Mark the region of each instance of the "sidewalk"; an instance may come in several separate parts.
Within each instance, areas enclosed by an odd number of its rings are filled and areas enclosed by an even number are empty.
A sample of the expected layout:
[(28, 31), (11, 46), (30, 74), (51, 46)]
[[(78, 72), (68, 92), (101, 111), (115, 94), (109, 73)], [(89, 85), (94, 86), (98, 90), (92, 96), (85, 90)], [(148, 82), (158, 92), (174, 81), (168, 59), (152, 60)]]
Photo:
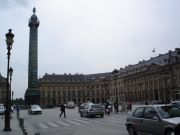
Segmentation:
[[(12, 115), (12, 120), (11, 118), (10, 123), (11, 131), (3, 131), (4, 129), (4, 125), (5, 121), (4, 123), (5, 120), (3, 115), (1, 115), (0, 116), (0, 135), (23, 135), (22, 129), (20, 128), (18, 119), (17, 119), (15, 111)], [(2, 117), (3, 116), (3, 119)]]

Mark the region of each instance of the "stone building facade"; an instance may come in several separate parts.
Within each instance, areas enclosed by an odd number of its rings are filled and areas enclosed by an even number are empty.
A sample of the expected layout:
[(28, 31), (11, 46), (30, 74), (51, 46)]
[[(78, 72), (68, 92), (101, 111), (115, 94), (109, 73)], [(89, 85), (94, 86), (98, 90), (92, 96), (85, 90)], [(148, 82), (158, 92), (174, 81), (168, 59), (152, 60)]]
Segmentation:
[(118, 99), (118, 103), (127, 102), (143, 102), (147, 101), (149, 102), (156, 101), (160, 101), (165, 102), (167, 101), (180, 99), (180, 49), (176, 48), (175, 51), (170, 51), (167, 53), (150, 59), (146, 61), (140, 61), (138, 64), (126, 66), (125, 68), (120, 68), (116, 74), (112, 74), (112, 72), (103, 73), (86, 75), (80, 74), (74, 74), (76, 75), (68, 74), (59, 75), (53, 74), (46, 74), (41, 78), (39, 80), (39, 85), (42, 105), (51, 105), (55, 106), (69, 101), (73, 101), (76, 103), (91, 101), (97, 103), (102, 103), (108, 101), (115, 102), (116, 99)]
[(99, 74), (95, 74), (87, 75), (77, 74), (73, 75), (69, 74), (60, 75), (52, 74), (46, 74), (41, 78), (39, 80), (40, 89), (41, 93), (41, 104), (44, 105), (51, 105), (56, 106), (61, 104), (62, 103), (66, 103), (69, 101), (73, 101), (76, 103), (91, 101), (95, 103), (104, 102), (105, 102), (110, 98), (109, 85), (109, 77), (110, 73), (101, 73)]
[(3, 104), (1, 103), (5, 104), (6, 100), (6, 95), (7, 87), (6, 83), (7, 85), (6, 78), (4, 78), (0, 73), (0, 104)]
[[(146, 61), (141, 61), (137, 64), (135, 65), (131, 65), (119, 69), (117, 75), (117, 85), (115, 85), (115, 80), (114, 82), (111, 78), (110, 91), (115, 94), (115, 90), (117, 87), (118, 102), (142, 102), (146, 101), (150, 102), (155, 101), (167, 102), (171, 100), (175, 100), (180, 99), (180, 49), (176, 48), (175, 51), (169, 51), (168, 53), (161, 55), (161, 54), (158, 56)], [(114, 96), (110, 97), (112, 98), (114, 102)]]

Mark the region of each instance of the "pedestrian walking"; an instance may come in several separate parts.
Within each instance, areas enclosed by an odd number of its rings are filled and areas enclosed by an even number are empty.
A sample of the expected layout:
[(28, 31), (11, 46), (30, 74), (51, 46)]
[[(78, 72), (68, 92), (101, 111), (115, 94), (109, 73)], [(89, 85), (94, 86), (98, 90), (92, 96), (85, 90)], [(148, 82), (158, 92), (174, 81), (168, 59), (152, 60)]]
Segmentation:
[(127, 107), (128, 111), (132, 111), (132, 105), (130, 101), (128, 104), (128, 109)]
[(109, 104), (109, 103), (108, 101), (105, 105), (105, 116), (106, 114), (110, 115)]
[(19, 118), (19, 114), (20, 110), (19, 106), (16, 107), (17, 114), (17, 118)]
[(61, 114), (64, 114), (64, 118), (66, 118), (65, 107), (63, 103), (60, 107), (60, 112), (61, 110), (60, 117), (63, 115)]
[(119, 112), (118, 103), (114, 103), (114, 109), (116, 113)]

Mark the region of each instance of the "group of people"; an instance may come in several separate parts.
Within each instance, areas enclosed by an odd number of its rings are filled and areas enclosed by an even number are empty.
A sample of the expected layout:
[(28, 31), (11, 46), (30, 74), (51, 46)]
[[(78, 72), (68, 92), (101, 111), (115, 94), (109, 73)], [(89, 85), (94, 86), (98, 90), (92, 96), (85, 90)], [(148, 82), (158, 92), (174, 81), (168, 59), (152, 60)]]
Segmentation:
[(125, 112), (132, 111), (132, 103), (130, 102), (126, 104), (122, 104), (121, 107), (120, 111), (119, 108), (119, 107), (118, 103), (114, 103), (114, 108), (115, 112)]
[(108, 115), (113, 111), (112, 108), (114, 105), (114, 112), (118, 113), (119, 112), (125, 112), (132, 111), (132, 103), (130, 102), (126, 104), (122, 104), (121, 107), (121, 109), (119, 109), (119, 107), (118, 103), (115, 102), (113, 105), (108, 102), (104, 103), (105, 107), (104, 112), (105, 110), (105, 115), (108, 114)]

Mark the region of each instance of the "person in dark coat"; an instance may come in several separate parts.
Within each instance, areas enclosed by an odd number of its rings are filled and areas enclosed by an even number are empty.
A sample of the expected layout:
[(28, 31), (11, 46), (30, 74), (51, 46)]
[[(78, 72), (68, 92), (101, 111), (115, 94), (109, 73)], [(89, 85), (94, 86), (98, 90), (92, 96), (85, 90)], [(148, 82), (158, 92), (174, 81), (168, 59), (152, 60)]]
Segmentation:
[(18, 105), (16, 108), (17, 114), (17, 118), (19, 118), (20, 107)]
[(65, 107), (63, 103), (60, 107), (60, 112), (61, 110), (60, 117), (63, 115), (61, 114), (64, 114), (64, 118), (66, 118)]
[(109, 108), (109, 103), (108, 101), (105, 105), (105, 116), (106, 114), (110, 115), (110, 112), (108, 106)]

